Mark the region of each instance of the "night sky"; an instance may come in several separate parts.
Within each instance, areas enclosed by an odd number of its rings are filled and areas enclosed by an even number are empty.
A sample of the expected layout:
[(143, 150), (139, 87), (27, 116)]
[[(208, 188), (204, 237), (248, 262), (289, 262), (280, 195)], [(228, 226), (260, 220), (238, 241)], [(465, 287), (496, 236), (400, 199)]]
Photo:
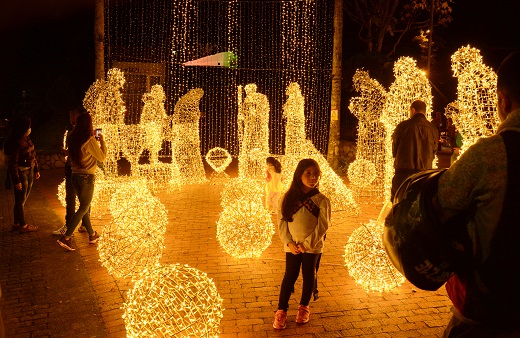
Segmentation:
[[(80, 104), (85, 92), (94, 79), (93, 17), (94, 13), (94, 0), (56, 0), (52, 1), (26, 0), (24, 1), (2, 1), (0, 8), (0, 40), (3, 44), (0, 59), (3, 69), (0, 78), (0, 117), (7, 117), (15, 111), (25, 110), (33, 114), (52, 114), (58, 112), (64, 113), (70, 105)], [(503, 58), (512, 50), (520, 49), (519, 28), (517, 23), (520, 17), (520, 1), (492, 1), (455, 0), (453, 16), (454, 20), (447, 29), (436, 29), (433, 34), (440, 34), (447, 43), (438, 53), (436, 62), (432, 67), (432, 71), (438, 73), (436, 84), (449, 101), (455, 98), (456, 79), (451, 76), (450, 57), (457, 49), (468, 44), (481, 50), (485, 63), (495, 69)]]

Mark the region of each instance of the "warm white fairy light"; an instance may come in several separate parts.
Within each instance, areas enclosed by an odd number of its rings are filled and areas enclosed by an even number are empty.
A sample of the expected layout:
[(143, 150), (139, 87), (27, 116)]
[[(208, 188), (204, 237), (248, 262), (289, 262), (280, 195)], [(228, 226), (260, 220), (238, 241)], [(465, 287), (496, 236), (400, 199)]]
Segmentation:
[(208, 277), (206, 273), (186, 265), (175, 264), (165, 266), (157, 265), (145, 271), (135, 283), (133, 288), (128, 291), (126, 301), (123, 306), (126, 331), (127, 337), (206, 337), (210, 338), (218, 337), (220, 322), (223, 316), (222, 300), (212, 279)]
[(264, 192), (264, 188), (262, 185), (248, 179), (238, 177), (229, 179), (225, 184), (223, 189), (221, 193), (221, 204), (223, 208), (234, 203), (238, 200), (252, 200), (258, 203), (262, 203), (262, 196)]
[(350, 164), (348, 171), (348, 177), (352, 188), (355, 194), (379, 198), (383, 198), (384, 188), (384, 175), (385, 161), (384, 150), (385, 130), (383, 124), (379, 121), (382, 113), (383, 107), (385, 103), (387, 94), (385, 89), (377, 80), (370, 78), (368, 72), (358, 69), (353, 78), (353, 84), (356, 91), (360, 92), (361, 96), (355, 97), (350, 100), (349, 109), (358, 119), (358, 132), (356, 156), (356, 160)]
[(191, 89), (191, 90), (179, 99), (175, 106), (174, 113), (172, 117), (172, 160), (175, 159), (180, 171), (180, 179), (183, 184), (193, 184), (202, 183), (207, 181), (201, 155), (199, 132), (199, 121), (201, 113), (199, 109), (199, 103), (205, 92), (200, 88)]
[(144, 148), (148, 150), (150, 154), (150, 163), (154, 164), (158, 162), (158, 154), (162, 147), (163, 136), (163, 132), (166, 128), (168, 121), (164, 106), (165, 98), (165, 94), (162, 86), (158, 84), (153, 86), (152, 85), (150, 92), (143, 94), (142, 100), (144, 104), (139, 124), (142, 126), (142, 130), (145, 135), (145, 141)]
[(227, 150), (219, 147), (216, 147), (209, 150), (205, 157), (206, 161), (211, 167), (215, 172), (211, 173), (211, 177), (213, 181), (221, 179), (226, 179), (230, 176), (225, 173), (225, 170), (229, 165), (232, 161), (232, 157)]
[(259, 257), (262, 253), (271, 243), (274, 232), (274, 226), (269, 211), (265, 209), (262, 202), (255, 199), (244, 198), (226, 205), (217, 222), (217, 239), (225, 252), (236, 258), (248, 258)]
[(244, 178), (257, 179), (261, 179), (265, 172), (265, 159), (270, 155), (269, 148), (269, 103), (266, 95), (257, 92), (257, 85), (252, 83), (245, 85), (244, 90), (246, 95), (239, 110), (239, 114), (238, 121), (244, 125), (238, 128), (244, 130), (240, 144), (240, 150), (238, 159), (239, 163), (239, 176)]
[(345, 247), (345, 263), (348, 269), (349, 274), (355, 281), (359, 285), (367, 291), (375, 291), (380, 292), (389, 291), (403, 284), (405, 280), (404, 276), (394, 267), (387, 255), (382, 242), (383, 227), (384, 223), (378, 223), (371, 220), (369, 223), (362, 225), (353, 231)]
[(147, 183), (147, 187), (154, 193), (161, 192), (169, 192), (181, 189), (180, 172), (177, 166), (176, 162), (170, 163), (165, 163), (157, 162), (159, 163), (141, 164), (135, 165), (132, 169), (132, 176), (145, 179)]
[(417, 67), (415, 60), (409, 57), (401, 57), (394, 63), (394, 73), (395, 79), (389, 89), (381, 117), (381, 121), (384, 125), (386, 134), (385, 143), (385, 169), (384, 184), (385, 186), (384, 197), (386, 201), (390, 198), (391, 184), (394, 173), (394, 160), (392, 154), (392, 135), (395, 128), (399, 123), (409, 118), (410, 110), (410, 106), (414, 100), (423, 100), (426, 104), (426, 118), (431, 121), (431, 114), (432, 100), (431, 87), (425, 73)]
[(463, 138), (463, 144), (461, 150), (463, 152), (480, 138), (492, 136), (496, 131), (500, 122), (496, 106), (497, 95), (496, 95), (497, 75), (491, 68), (485, 65), (478, 49), (467, 46), (462, 47), (453, 54), (451, 58), (454, 75), (458, 79), (457, 92), (457, 113), (450, 115)]
[(98, 250), (101, 263), (110, 273), (119, 278), (133, 277), (140, 273), (146, 268), (154, 266), (159, 263), (164, 246), (164, 236), (168, 222), (167, 212), (163, 204), (156, 197), (152, 196), (146, 185), (146, 180), (133, 180), (124, 184), (119, 184), (110, 202), (110, 210), (113, 220), (110, 224), (104, 226), (98, 245)]

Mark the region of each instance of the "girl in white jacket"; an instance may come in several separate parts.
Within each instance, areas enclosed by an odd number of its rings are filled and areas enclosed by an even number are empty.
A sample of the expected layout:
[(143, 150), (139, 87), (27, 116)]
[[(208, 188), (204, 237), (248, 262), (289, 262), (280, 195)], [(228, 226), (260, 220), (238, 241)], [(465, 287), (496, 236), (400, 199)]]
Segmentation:
[(276, 330), (285, 328), (289, 300), (300, 271), (302, 269), (303, 282), (301, 299), (296, 318), (296, 323), (301, 324), (308, 322), (310, 313), (309, 304), (313, 292), (315, 281), (316, 265), (324, 245), (324, 237), (330, 225), (331, 208), (329, 199), (317, 190), (321, 173), (318, 163), (312, 159), (303, 159), (298, 164), (290, 187), (280, 200), (278, 211), (278, 231), (283, 244), (286, 255), (286, 268), (280, 291), (278, 310), (275, 314), (273, 326)]

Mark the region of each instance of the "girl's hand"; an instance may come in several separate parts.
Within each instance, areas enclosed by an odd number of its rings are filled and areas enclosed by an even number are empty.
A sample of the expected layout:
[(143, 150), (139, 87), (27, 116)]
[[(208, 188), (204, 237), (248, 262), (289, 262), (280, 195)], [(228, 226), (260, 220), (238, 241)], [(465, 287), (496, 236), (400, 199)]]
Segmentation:
[(40, 178), (40, 173), (38, 172), (35, 173), (35, 178), (38, 179)]
[(298, 250), (302, 253), (305, 253), (306, 252), (305, 245), (304, 247), (303, 243), (299, 243), (297, 246)]
[(19, 183), (15, 185), (14, 184), (14, 188), (17, 190), (22, 190), (22, 185), (23, 184)]
[(301, 253), (299, 247), (299, 245), (297, 245), (293, 242), (290, 242), (288, 245), (290, 249), (292, 254), (295, 255), (299, 254)]

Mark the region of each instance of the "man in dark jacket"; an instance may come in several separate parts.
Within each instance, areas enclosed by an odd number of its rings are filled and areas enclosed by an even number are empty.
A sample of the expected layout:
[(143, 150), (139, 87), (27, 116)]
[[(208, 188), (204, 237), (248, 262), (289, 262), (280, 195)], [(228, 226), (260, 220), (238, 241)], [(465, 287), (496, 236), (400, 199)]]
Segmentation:
[(394, 163), (395, 173), (392, 181), (391, 196), (392, 201), (398, 189), (404, 180), (413, 174), (424, 170), (431, 169), (436, 154), (439, 137), (439, 133), (436, 127), (432, 123), (428, 121), (425, 115), (426, 111), (426, 105), (423, 101), (417, 100), (411, 104), (410, 111), (411, 117), (397, 125), (392, 136), (392, 152), (394, 159)]

